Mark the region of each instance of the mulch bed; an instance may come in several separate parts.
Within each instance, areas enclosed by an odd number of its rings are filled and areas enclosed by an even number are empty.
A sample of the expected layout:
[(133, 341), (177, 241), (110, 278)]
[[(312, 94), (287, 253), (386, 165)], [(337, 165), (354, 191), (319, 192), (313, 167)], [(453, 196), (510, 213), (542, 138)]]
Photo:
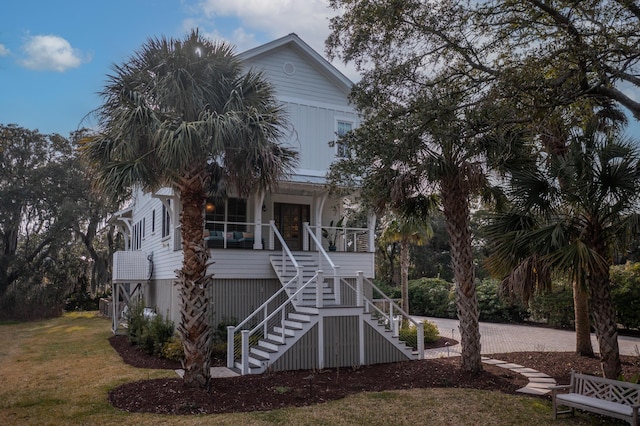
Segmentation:
[[(238, 377), (212, 379), (210, 389), (197, 389), (186, 387), (181, 379), (156, 379), (127, 383), (112, 390), (109, 394), (109, 401), (116, 407), (125, 411), (189, 415), (237, 412), (264, 411), (295, 406), (306, 406), (339, 399), (351, 394), (367, 391), (371, 392), (402, 389), (444, 387), (453, 388), (469, 388), (498, 391), (511, 394), (528, 383), (524, 376), (501, 368), (485, 365), (483, 371), (473, 374), (460, 371), (460, 357), (363, 366), (358, 368), (327, 369), (320, 371), (288, 371)], [(546, 352), (501, 353), (490, 357), (519, 364), (545, 373), (553, 377), (560, 383), (568, 383), (571, 370), (600, 376), (600, 364), (597, 359), (580, 357), (572, 353)], [(125, 362), (138, 368), (169, 369), (181, 368), (181, 363), (153, 357), (130, 345), (125, 336), (113, 336), (108, 340)], [(623, 356), (623, 374), (627, 377), (640, 373), (640, 357)], [(437, 343), (443, 346), (447, 338)]]

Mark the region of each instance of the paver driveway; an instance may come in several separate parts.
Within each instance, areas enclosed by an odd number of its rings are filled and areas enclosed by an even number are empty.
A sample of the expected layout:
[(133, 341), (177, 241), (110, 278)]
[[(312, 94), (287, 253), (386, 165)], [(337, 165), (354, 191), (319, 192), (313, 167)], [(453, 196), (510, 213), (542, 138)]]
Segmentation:
[[(493, 354), (513, 352), (542, 351), (570, 352), (575, 350), (575, 332), (570, 331), (520, 325), (480, 322), (481, 344), (481, 354)], [(448, 337), (460, 341), (460, 336), (457, 320), (427, 317), (414, 317), (417, 321), (426, 319), (437, 325), (441, 336)], [(640, 355), (640, 338), (624, 336), (618, 336), (619, 349), (622, 355)], [(438, 348), (425, 351), (426, 358), (438, 358), (444, 356), (451, 356), (460, 355), (460, 344), (447, 348)], [(591, 334), (594, 351), (598, 352), (598, 345), (594, 334)]]

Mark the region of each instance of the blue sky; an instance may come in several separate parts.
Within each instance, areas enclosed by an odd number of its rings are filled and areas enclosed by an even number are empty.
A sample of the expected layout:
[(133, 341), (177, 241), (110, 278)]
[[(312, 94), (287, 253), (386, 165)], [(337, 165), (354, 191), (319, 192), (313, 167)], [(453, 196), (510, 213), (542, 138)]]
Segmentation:
[[(236, 46), (239, 52), (294, 32), (320, 53), (324, 53), (324, 41), (329, 34), (328, 21), (334, 12), (327, 5), (329, 0), (43, 0), (4, 0), (0, 14), (0, 124), (14, 124), (44, 133), (58, 133), (64, 136), (82, 126), (91, 126), (83, 118), (101, 104), (98, 93), (103, 87), (112, 65), (123, 63), (150, 37), (163, 36), (181, 38), (191, 29), (196, 27), (209, 38), (228, 41)], [(640, 141), (640, 124), (631, 118), (628, 134)], [(340, 63), (333, 64), (355, 82), (359, 78), (352, 67), (346, 67)]]
[[(113, 64), (123, 63), (150, 37), (163, 36), (181, 38), (191, 29), (197, 27), (204, 35), (217, 40), (223, 39), (234, 44), (239, 52), (294, 32), (320, 53), (324, 52), (324, 41), (329, 34), (328, 20), (332, 13), (324, 0), (101, 0), (19, 0), (3, 2), (0, 14), (0, 125), (14, 124), (45, 133), (58, 133), (66, 137), (80, 126), (86, 125), (82, 118), (101, 104), (98, 93), (103, 87)], [(338, 68), (353, 79), (357, 79), (357, 74), (338, 63)]]

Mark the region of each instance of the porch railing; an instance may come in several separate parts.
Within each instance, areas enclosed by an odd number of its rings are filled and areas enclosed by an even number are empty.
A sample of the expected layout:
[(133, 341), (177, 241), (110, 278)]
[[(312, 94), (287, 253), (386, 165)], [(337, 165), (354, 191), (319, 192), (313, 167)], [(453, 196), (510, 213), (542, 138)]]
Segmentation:
[(307, 222), (306, 221), (303, 225), (305, 233), (305, 238), (309, 238), (316, 245), (318, 252), (318, 264), (320, 270), (332, 270), (332, 277), (328, 276), (327, 278), (332, 278), (333, 282), (333, 292), (336, 304), (340, 306), (341, 302), (340, 295), (341, 295), (340, 282), (340, 267), (334, 264), (334, 263), (322, 246), (322, 245), (315, 235)]
[(391, 299), (361, 272), (359, 272), (356, 278), (355, 285), (344, 278), (341, 280), (345, 287), (345, 298), (349, 300), (355, 300), (355, 305), (359, 307), (364, 307), (365, 312), (370, 314), (381, 324), (391, 331), (394, 337), (397, 337), (416, 350), (420, 359), (424, 359), (424, 324), (415, 320), (392, 299)]
[[(367, 252), (372, 251), (369, 246), (369, 229), (363, 228), (312, 226), (307, 223), (303, 230), (303, 251), (308, 251), (319, 250), (320, 247), (324, 248), (322, 237), (319, 240), (316, 234), (316, 229), (326, 229), (332, 232), (337, 232), (337, 251), (342, 252)], [(257, 242), (259, 242), (262, 249), (273, 250), (276, 248), (276, 244), (277, 238), (271, 232), (271, 224), (276, 222), (272, 220), (265, 223), (247, 222), (209, 221), (205, 222), (205, 227), (209, 229), (215, 229), (222, 232), (223, 242), (220, 248), (229, 248), (228, 239), (228, 234), (235, 231), (240, 232), (251, 233)], [(181, 239), (178, 227), (174, 233), (175, 249), (180, 249), (180, 243)], [(311, 235), (317, 238), (310, 238)], [(259, 227), (260, 232), (257, 231)]]

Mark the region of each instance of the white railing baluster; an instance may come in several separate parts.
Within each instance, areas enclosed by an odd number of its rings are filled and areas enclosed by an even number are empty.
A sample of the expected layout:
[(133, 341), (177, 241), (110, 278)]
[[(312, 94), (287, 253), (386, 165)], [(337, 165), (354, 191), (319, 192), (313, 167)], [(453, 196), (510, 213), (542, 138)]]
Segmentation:
[(340, 267), (335, 265), (334, 270), (333, 284), (334, 300), (336, 305), (341, 305), (341, 295), (340, 274)]
[(363, 300), (363, 291), (364, 279), (364, 275), (363, 271), (357, 271), (356, 288), (356, 306), (361, 307), (364, 305)]
[(285, 309), (282, 309), (281, 312), (281, 341), (284, 345), (286, 339), (285, 326), (286, 314)]
[[(263, 311), (263, 320), (267, 318), (268, 316), (268, 307), (269, 306), (265, 305)], [(266, 339), (266, 337), (268, 333), (268, 325), (266, 321), (265, 322), (263, 331), (263, 335)]]
[(425, 354), (424, 347), (424, 324), (421, 320), (417, 325), (417, 344), (418, 358), (420, 359), (424, 359)]
[(319, 269), (316, 273), (317, 277), (316, 282), (316, 290), (315, 294), (316, 302), (315, 304), (317, 308), (322, 308), (323, 306), (323, 282), (324, 284), (323, 275), (323, 271)]

